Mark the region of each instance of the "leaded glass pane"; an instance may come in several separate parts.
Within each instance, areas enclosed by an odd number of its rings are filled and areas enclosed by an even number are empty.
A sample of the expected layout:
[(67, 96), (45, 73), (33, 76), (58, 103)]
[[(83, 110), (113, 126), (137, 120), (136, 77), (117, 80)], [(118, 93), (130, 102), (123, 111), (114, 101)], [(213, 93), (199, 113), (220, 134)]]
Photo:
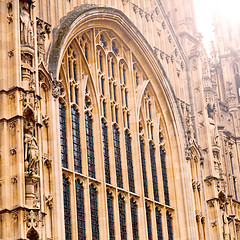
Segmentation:
[(108, 190), (107, 191), (107, 202), (108, 212), (108, 216), (109, 232), (109, 239), (111, 240), (115, 240), (115, 236), (114, 221), (114, 215), (113, 202), (113, 198), (111, 194), (110, 194)]
[(76, 189), (76, 199), (77, 217), (77, 221), (78, 235), (78, 239), (85, 240), (86, 238), (85, 218), (84, 200), (84, 192), (83, 185), (79, 182), (81, 181), (77, 180), (75, 185)]
[(111, 66), (112, 74), (112, 78), (115, 78), (114, 66), (114, 62), (112, 58), (111, 62)]
[(99, 53), (99, 65), (101, 73), (103, 70), (102, 57), (102, 55), (100, 51)]
[(121, 240), (127, 240), (127, 234), (126, 221), (126, 217), (125, 202), (123, 198), (119, 195), (118, 197), (119, 211), (120, 226)]
[(113, 54), (118, 54), (118, 50), (114, 41), (112, 43), (112, 51), (115, 53)]
[(159, 209), (157, 208), (155, 209), (156, 217), (157, 233), (157, 239), (159, 240), (163, 240), (162, 225), (161, 213)]
[(78, 90), (75, 86), (75, 103), (78, 104)]
[(85, 53), (85, 57), (88, 62), (88, 47), (86, 43), (85, 45), (85, 50), (84, 48)]
[(166, 214), (167, 222), (168, 235), (168, 239), (171, 240), (173, 240), (173, 233), (172, 224), (172, 220), (171, 216), (167, 210)]
[(65, 231), (65, 239), (67, 240), (71, 240), (71, 217), (70, 200), (70, 196), (69, 183), (67, 178), (63, 174), (63, 191), (64, 209), (64, 213)]
[(103, 148), (103, 152), (105, 168), (105, 177), (106, 183), (109, 183), (110, 185), (111, 181), (110, 170), (109, 155), (108, 138), (107, 127), (106, 123), (102, 120), (102, 134)]
[(61, 152), (61, 156), (62, 166), (66, 168), (68, 168), (67, 148), (67, 141), (66, 124), (66, 113), (64, 105), (59, 100), (59, 111), (60, 129), (60, 134)]
[(148, 240), (152, 240), (152, 230), (151, 215), (151, 211), (149, 205), (148, 207), (146, 203), (146, 214), (147, 224), (148, 236)]
[(85, 115), (85, 119), (86, 137), (87, 153), (88, 167), (88, 171), (89, 177), (95, 178), (95, 163), (94, 150), (93, 133), (92, 120), (90, 115), (89, 112), (86, 112)]
[(121, 159), (120, 142), (119, 136), (119, 132), (116, 126), (114, 124), (113, 129), (113, 137), (114, 147), (115, 161), (116, 169), (117, 185), (118, 187), (123, 188), (122, 170)]
[(123, 66), (123, 77), (124, 83), (126, 86), (126, 70)]
[(127, 108), (128, 106), (128, 94), (126, 89), (125, 91), (125, 102)]
[(72, 133), (73, 147), (74, 163), (74, 167), (75, 171), (81, 173), (82, 171), (81, 156), (81, 152), (80, 135), (80, 128), (79, 119), (79, 115), (77, 111), (74, 107), (71, 108), (72, 124)]
[(73, 68), (74, 80), (77, 81), (77, 76), (76, 67), (76, 63), (74, 60), (73, 64)]
[(131, 212), (132, 228), (133, 236), (133, 240), (139, 240), (138, 225), (138, 221), (137, 206), (136, 202), (135, 202), (132, 198), (130, 202), (131, 208)]
[(155, 148), (152, 142), (149, 143), (150, 157), (151, 163), (152, 175), (153, 189), (154, 195), (154, 199), (155, 201), (159, 201), (159, 196), (158, 183), (157, 172), (156, 165), (155, 152)]
[(128, 174), (129, 185), (129, 189), (131, 192), (135, 192), (134, 174), (133, 169), (132, 151), (132, 150), (130, 134), (126, 131), (125, 132), (125, 140), (126, 156), (127, 160)]
[(92, 234), (92, 240), (99, 240), (99, 228), (98, 211), (98, 205), (97, 192), (93, 185), (90, 185), (90, 198), (91, 216)]
[(101, 77), (101, 86), (102, 94), (104, 97), (105, 92), (104, 89), (105, 91), (104, 86), (104, 79), (105, 78)]
[(114, 97), (114, 101), (117, 101), (117, 98), (116, 93), (117, 95), (116, 90), (116, 86), (117, 85), (113, 84), (113, 89)]
[(167, 175), (166, 165), (165, 154), (162, 148), (160, 146), (160, 155), (161, 159), (162, 173), (163, 184), (164, 192), (165, 200), (165, 204), (170, 205), (169, 198), (168, 182)]
[(144, 193), (145, 197), (148, 197), (148, 189), (147, 176), (146, 167), (145, 152), (145, 148), (143, 140), (140, 137), (140, 147), (141, 157), (142, 169), (143, 177), (144, 189)]

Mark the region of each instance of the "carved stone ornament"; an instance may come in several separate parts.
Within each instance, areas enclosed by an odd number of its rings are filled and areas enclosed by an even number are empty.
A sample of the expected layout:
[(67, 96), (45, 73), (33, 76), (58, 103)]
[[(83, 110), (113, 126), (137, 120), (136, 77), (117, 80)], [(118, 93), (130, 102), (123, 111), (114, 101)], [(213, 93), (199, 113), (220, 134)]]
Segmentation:
[(20, 34), (21, 44), (28, 45), (32, 46), (33, 44), (33, 23), (31, 20), (29, 10), (30, 12), (30, 8), (28, 3), (26, 2), (24, 2), (21, 8), (20, 13)]
[(51, 210), (53, 206), (53, 197), (51, 195), (47, 195), (49, 196), (46, 196), (45, 200), (46, 202), (46, 204)]
[(43, 216), (41, 212), (40, 211), (36, 211), (30, 210), (32, 211), (26, 211), (25, 214), (24, 218), (24, 222), (26, 222), (27, 228), (31, 228), (32, 227), (36, 229), (37, 228), (39, 228), (41, 223), (42, 223), (43, 226)]
[(11, 155), (15, 155), (17, 153), (16, 148), (17, 147), (14, 147), (10, 148), (10, 153)]
[(33, 173), (38, 174), (38, 161), (39, 161), (38, 157), (39, 155), (38, 142), (35, 136), (34, 135), (34, 123), (31, 121), (25, 121), (24, 128), (24, 158), (25, 172)]
[(130, 0), (122, 0), (123, 5), (127, 4), (129, 1)]
[(58, 80), (53, 80), (55, 81), (52, 81), (52, 93), (53, 97), (57, 98), (58, 96), (59, 98), (60, 92), (60, 86), (61, 88), (60, 82), (56, 81)]
[(14, 175), (16, 176), (11, 177), (11, 182), (12, 184), (16, 184), (18, 181), (17, 175)]

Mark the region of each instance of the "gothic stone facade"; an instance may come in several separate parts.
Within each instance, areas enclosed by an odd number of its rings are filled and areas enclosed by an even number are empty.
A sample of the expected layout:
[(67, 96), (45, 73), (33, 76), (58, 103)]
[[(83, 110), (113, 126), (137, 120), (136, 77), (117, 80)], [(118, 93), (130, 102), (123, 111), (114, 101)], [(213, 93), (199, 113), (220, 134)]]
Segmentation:
[(228, 39), (227, 25), (216, 19), (217, 46), (212, 46), (212, 60), (208, 58), (201, 42), (201, 35), (197, 33), (192, 0), (0, 0), (0, 200), (0, 239), (49, 239), (109, 240), (117, 239), (182, 240), (186, 239), (207, 240), (240, 239), (239, 166), (240, 123), (239, 118), (240, 88), (238, 38), (236, 32)]

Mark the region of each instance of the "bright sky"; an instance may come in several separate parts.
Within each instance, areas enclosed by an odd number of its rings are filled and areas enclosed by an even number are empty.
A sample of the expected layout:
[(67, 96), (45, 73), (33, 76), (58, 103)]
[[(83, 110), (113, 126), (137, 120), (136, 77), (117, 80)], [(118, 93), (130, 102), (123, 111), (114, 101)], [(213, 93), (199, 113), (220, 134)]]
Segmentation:
[(240, 0), (194, 0), (195, 4), (198, 31), (202, 33), (204, 37), (203, 41), (206, 46), (206, 48), (209, 48), (210, 41), (214, 39), (213, 28), (212, 24), (213, 22), (213, 16), (214, 12), (218, 11), (221, 15), (221, 16), (225, 17), (232, 23), (236, 22), (240, 23)]

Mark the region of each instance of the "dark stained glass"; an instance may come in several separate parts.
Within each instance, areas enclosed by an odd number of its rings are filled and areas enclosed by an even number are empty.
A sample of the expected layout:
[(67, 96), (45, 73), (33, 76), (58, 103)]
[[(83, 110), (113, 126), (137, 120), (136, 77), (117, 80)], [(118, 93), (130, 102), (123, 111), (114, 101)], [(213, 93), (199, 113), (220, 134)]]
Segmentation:
[(85, 53), (85, 57), (88, 62), (88, 46), (89, 45), (85, 44), (85, 50), (84, 48)]
[(93, 133), (92, 120), (90, 115), (89, 112), (86, 112), (85, 115), (85, 119), (86, 137), (87, 153), (88, 167), (88, 171), (89, 177), (95, 178), (95, 163), (94, 150)]
[(151, 108), (151, 104), (152, 103), (148, 102), (148, 106), (149, 114), (149, 118), (152, 119)]
[(114, 101), (117, 101), (116, 88), (116, 84), (113, 84), (113, 89), (114, 97)]
[(102, 104), (103, 104), (103, 114), (106, 119), (106, 102), (104, 100)]
[(170, 205), (169, 196), (168, 183), (167, 174), (166, 165), (165, 154), (162, 148), (160, 146), (160, 152), (161, 162), (162, 172), (163, 186), (164, 190), (165, 202), (166, 205)]
[(105, 91), (104, 86), (104, 79), (105, 78), (101, 77), (101, 86), (102, 94), (104, 97), (105, 92), (104, 89)]
[(98, 240), (100, 239), (99, 232), (99, 227), (98, 210), (98, 205), (97, 192), (93, 185), (90, 185), (90, 198), (91, 216), (92, 234), (92, 240)]
[(155, 148), (152, 142), (149, 143), (150, 157), (151, 163), (152, 175), (153, 189), (154, 195), (154, 199), (155, 201), (159, 201), (159, 196), (158, 183), (157, 172), (156, 165), (155, 152)]
[(77, 83), (77, 76), (76, 67), (76, 63), (74, 60), (73, 65), (73, 69), (74, 79)]
[(128, 111), (127, 114), (127, 126), (130, 130), (130, 115)]
[(78, 104), (78, 90), (75, 86), (75, 103)]
[(63, 174), (63, 191), (64, 209), (64, 213), (65, 231), (65, 238), (66, 240), (70, 240), (72, 239), (71, 234), (71, 217), (70, 200), (70, 196), (69, 183), (67, 178)]
[(168, 211), (166, 212), (167, 224), (168, 234), (168, 238), (169, 240), (173, 240), (173, 235), (172, 222), (172, 218)]
[(139, 78), (137, 72), (135, 76), (136, 86), (140, 85), (139, 84)]
[(131, 139), (130, 135), (126, 130), (125, 133), (125, 141), (126, 155), (127, 161), (128, 173), (129, 189), (131, 192), (135, 192), (135, 190), (134, 176), (133, 167), (132, 152)]
[(103, 67), (102, 58), (102, 54), (103, 53), (99, 52), (99, 63), (100, 71), (103, 72)]
[(159, 240), (163, 240), (162, 225), (161, 213), (159, 209), (157, 207), (155, 210), (156, 218), (157, 234), (157, 239)]
[(114, 62), (112, 58), (111, 62), (111, 66), (112, 74), (112, 78), (115, 78), (114, 66)]
[(125, 102), (127, 108), (128, 106), (128, 94), (126, 88), (125, 90)]
[(145, 153), (145, 149), (144, 142), (140, 137), (140, 149), (141, 155), (142, 171), (143, 176), (144, 190), (144, 196), (147, 197), (148, 197), (148, 188), (147, 177), (146, 166)]
[(118, 122), (118, 110), (116, 106), (115, 108), (115, 120), (117, 124)]
[(107, 200), (108, 216), (109, 232), (109, 239), (111, 240), (115, 240), (115, 236), (114, 221), (114, 215), (113, 202), (113, 198), (111, 194), (110, 194), (108, 190), (107, 191)]
[(125, 202), (123, 198), (119, 195), (118, 198), (119, 212), (120, 226), (121, 240), (127, 240), (127, 236), (126, 221), (126, 217)]
[(126, 86), (126, 70), (123, 66), (123, 77), (124, 83)]
[(132, 198), (130, 202), (131, 208), (131, 212), (132, 228), (133, 236), (133, 240), (139, 240), (138, 225), (138, 221), (137, 206), (136, 202), (135, 202)]
[(71, 72), (71, 62), (69, 57), (68, 59), (68, 67), (69, 79), (73, 78), (72, 77)]
[(78, 239), (85, 240), (86, 238), (85, 218), (84, 198), (84, 191), (82, 183), (81, 184), (79, 180), (77, 180), (75, 185), (76, 189), (76, 199), (77, 217), (77, 221), (78, 235)]
[(70, 102), (73, 102), (72, 91), (72, 86), (70, 82), (69, 86), (70, 84), (70, 90), (69, 88), (70, 96)]
[(80, 128), (79, 119), (79, 115), (77, 111), (74, 107), (71, 108), (72, 124), (72, 135), (73, 147), (74, 163), (74, 167), (75, 171), (81, 173), (82, 171), (81, 156), (81, 152), (80, 135)]
[(103, 48), (107, 47), (106, 46), (106, 43), (103, 35), (101, 33), (100, 38), (100, 43)]
[(110, 168), (109, 157), (109, 153), (108, 138), (107, 125), (102, 119), (102, 133), (103, 149), (104, 162), (105, 168), (105, 177), (106, 183), (111, 183)]
[(66, 168), (68, 168), (67, 147), (67, 141), (66, 124), (66, 113), (64, 105), (59, 100), (59, 111), (60, 129), (60, 134), (61, 152), (61, 156), (62, 166)]
[(114, 41), (112, 43), (112, 51), (115, 53), (113, 54), (118, 54), (118, 50)]
[(114, 124), (113, 129), (113, 136), (114, 148), (115, 160), (116, 170), (117, 186), (121, 188), (123, 188), (122, 170), (121, 159), (120, 142), (119, 136), (119, 132), (116, 126)]
[(148, 207), (146, 203), (146, 214), (147, 224), (148, 236), (148, 240), (152, 240), (152, 230), (151, 215), (151, 211), (149, 205)]

